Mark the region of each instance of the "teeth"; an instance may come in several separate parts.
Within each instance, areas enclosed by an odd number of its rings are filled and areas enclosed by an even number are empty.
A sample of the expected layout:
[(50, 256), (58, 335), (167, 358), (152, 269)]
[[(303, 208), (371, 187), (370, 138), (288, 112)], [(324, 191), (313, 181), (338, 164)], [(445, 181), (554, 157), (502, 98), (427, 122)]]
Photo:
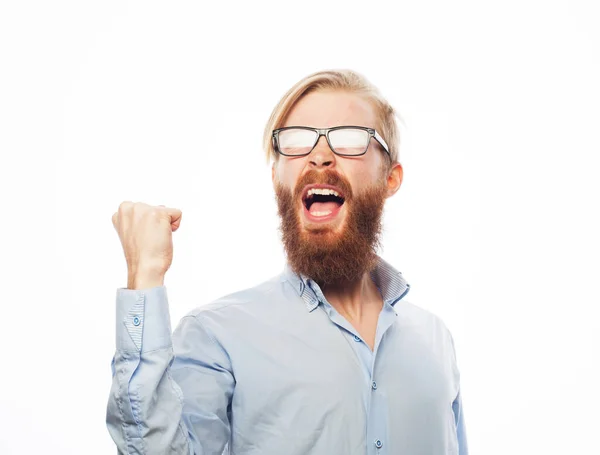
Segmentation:
[(326, 211), (322, 212), (318, 211), (310, 211), (311, 215), (319, 217), (320, 216), (324, 216), (328, 215), (332, 213), (332, 211)]
[(322, 188), (313, 188), (308, 191), (307, 196), (309, 196), (313, 194), (328, 195), (333, 195), (337, 197), (342, 197), (336, 191), (332, 189)]

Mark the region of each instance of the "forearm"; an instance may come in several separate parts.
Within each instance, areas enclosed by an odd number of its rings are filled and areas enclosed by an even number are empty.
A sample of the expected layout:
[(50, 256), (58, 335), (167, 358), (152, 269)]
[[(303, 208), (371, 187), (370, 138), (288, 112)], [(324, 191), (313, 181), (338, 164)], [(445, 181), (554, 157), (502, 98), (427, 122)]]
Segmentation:
[(169, 370), (174, 357), (165, 287), (153, 287), (140, 291), (122, 289), (118, 290), (117, 303), (116, 348), (112, 366), (113, 374), (106, 419), (108, 430), (120, 451), (124, 453), (146, 455), (157, 454), (190, 455), (188, 432), (182, 419), (183, 407), (183, 396), (179, 387), (171, 377)]
[(182, 420), (183, 400), (181, 390), (171, 377), (168, 369), (173, 357), (172, 347), (139, 353), (116, 350), (114, 358), (114, 372), (107, 410), (107, 426), (110, 434), (121, 452), (126, 453), (145, 455), (157, 454), (186, 455), (190, 454), (189, 441), (186, 427)]

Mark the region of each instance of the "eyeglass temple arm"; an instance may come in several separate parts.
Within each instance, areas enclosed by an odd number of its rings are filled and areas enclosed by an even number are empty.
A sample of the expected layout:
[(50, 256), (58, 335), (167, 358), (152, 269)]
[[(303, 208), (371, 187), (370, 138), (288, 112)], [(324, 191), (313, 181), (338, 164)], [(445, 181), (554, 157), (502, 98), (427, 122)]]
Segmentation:
[(389, 151), (389, 148), (386, 142), (379, 134), (375, 129), (374, 131), (374, 137), (384, 149), (391, 159), (391, 155)]

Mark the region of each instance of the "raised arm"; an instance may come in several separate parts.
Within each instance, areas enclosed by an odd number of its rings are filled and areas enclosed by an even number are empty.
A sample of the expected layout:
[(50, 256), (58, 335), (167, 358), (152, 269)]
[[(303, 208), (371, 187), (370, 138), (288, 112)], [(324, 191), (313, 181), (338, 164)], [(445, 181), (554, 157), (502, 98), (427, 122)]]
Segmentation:
[(122, 242), (128, 267), (128, 287), (118, 289), (116, 299), (116, 348), (112, 363), (112, 383), (107, 408), (106, 421), (109, 432), (121, 454), (158, 455), (221, 455), (230, 435), (228, 411), (235, 382), (227, 354), (196, 316), (185, 316), (172, 336), (164, 276), (172, 261), (172, 233), (179, 227), (181, 211), (160, 206), (154, 207), (139, 203), (123, 202), (113, 217), (113, 224)]

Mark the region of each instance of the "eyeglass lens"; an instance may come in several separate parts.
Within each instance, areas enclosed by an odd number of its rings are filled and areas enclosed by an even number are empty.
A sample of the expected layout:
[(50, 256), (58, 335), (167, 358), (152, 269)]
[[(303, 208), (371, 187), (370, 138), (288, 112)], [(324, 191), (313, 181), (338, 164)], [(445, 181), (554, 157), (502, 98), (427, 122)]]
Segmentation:
[[(329, 132), (329, 140), (335, 152), (346, 155), (359, 155), (364, 153), (369, 143), (370, 136), (368, 131), (356, 128), (340, 128)], [(283, 130), (278, 133), (278, 144), (281, 152), (286, 155), (301, 155), (308, 154), (316, 144), (318, 136), (317, 132), (305, 129), (292, 129)]]

